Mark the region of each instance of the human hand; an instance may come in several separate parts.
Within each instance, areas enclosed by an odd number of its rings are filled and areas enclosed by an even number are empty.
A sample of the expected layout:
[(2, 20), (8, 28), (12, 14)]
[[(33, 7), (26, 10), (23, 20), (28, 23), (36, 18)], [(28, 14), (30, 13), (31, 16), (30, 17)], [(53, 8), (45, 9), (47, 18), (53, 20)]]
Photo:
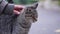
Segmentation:
[(13, 9), (14, 14), (19, 15), (20, 14), (24, 7), (23, 5), (14, 5), (14, 11)]

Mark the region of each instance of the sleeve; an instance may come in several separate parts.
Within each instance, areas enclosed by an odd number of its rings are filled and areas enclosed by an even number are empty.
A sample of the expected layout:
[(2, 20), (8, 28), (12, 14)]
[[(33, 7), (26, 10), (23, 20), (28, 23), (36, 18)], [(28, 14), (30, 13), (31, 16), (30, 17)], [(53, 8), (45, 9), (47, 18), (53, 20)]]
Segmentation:
[(3, 11), (5, 14), (12, 14), (13, 13), (14, 5), (12, 4), (7, 4), (9, 3), (4, 0), (2, 0), (2, 2), (0, 4), (0, 15)]
[(1, 0), (0, 3), (0, 15), (2, 13), (4, 9), (7, 4), (7, 2), (3, 0)]
[(7, 14), (13, 14), (14, 6), (14, 4), (7, 4), (7, 6), (5, 8), (4, 13)]

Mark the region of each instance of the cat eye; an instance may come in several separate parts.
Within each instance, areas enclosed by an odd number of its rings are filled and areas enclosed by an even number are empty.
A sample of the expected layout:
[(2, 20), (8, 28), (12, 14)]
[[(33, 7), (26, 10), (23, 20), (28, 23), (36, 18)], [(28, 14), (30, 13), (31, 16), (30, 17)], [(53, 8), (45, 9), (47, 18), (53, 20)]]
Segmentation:
[(29, 11), (31, 11), (30, 9)]

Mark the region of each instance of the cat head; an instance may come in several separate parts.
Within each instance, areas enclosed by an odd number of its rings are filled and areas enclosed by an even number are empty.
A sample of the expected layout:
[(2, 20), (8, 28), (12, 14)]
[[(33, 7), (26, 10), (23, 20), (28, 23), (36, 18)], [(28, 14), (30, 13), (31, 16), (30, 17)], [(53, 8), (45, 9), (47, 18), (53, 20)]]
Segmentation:
[[(33, 22), (37, 21), (38, 13), (37, 15), (37, 10), (36, 10), (38, 6), (38, 3), (33, 3), (35, 4), (28, 5), (26, 6), (26, 10), (25, 11), (26, 17), (33, 17), (29, 19), (32, 19)], [(30, 15), (32, 16), (29, 16)]]

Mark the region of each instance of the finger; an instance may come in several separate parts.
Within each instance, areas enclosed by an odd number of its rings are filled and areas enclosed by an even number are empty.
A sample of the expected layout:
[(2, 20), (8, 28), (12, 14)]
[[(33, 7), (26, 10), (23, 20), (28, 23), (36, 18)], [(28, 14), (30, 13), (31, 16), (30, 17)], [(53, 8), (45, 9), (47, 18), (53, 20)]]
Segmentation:
[(17, 7), (18, 8), (22, 8), (20, 7), (24, 8), (26, 6), (20, 5), (15, 5), (15, 9)]
[(19, 12), (15, 10), (14, 9), (14, 14), (20, 15), (19, 14), (21, 13)]
[(25, 7), (22, 5), (15, 5), (14, 8), (14, 10), (20, 11)]
[(24, 8), (16, 8), (13, 10), (20, 11)]

